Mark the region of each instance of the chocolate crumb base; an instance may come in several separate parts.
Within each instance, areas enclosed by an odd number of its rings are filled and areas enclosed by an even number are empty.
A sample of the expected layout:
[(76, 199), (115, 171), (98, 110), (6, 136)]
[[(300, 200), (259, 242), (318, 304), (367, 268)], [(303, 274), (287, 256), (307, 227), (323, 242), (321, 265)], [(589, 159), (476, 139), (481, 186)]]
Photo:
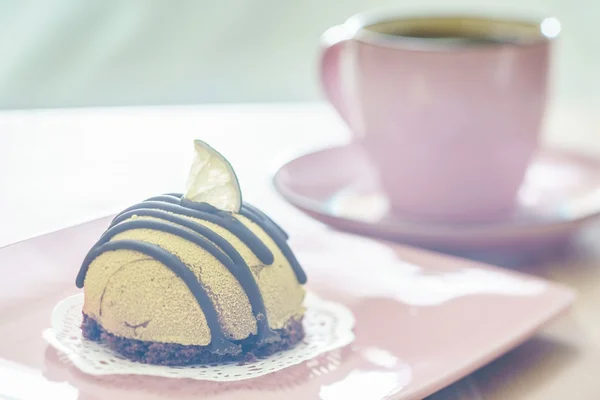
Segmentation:
[(92, 318), (84, 313), (81, 327), (83, 336), (87, 339), (94, 341), (103, 341), (114, 351), (133, 361), (157, 365), (178, 366), (202, 364), (216, 364), (235, 361), (243, 363), (253, 361), (259, 358), (267, 357), (277, 352), (291, 348), (304, 338), (303, 322), (291, 319), (285, 327), (276, 331), (282, 339), (276, 342), (257, 346), (254, 336), (234, 342), (242, 346), (242, 352), (237, 355), (222, 355), (211, 353), (209, 346), (185, 345), (170, 343), (151, 342), (134, 339), (120, 337), (108, 332)]

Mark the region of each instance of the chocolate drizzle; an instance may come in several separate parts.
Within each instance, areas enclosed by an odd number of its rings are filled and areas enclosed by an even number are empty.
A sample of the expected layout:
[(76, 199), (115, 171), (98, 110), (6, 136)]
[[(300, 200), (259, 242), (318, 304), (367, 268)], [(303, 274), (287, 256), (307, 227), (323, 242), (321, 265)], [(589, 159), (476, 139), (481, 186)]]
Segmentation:
[(244, 209), (248, 212), (248, 211), (256, 215), (257, 218), (261, 219), (265, 219), (269, 221), (280, 233), (286, 240), (289, 239), (289, 235), (277, 224), (269, 217), (265, 214), (263, 213), (257, 208), (250, 204), (246, 203), (244, 203), (243, 208)]
[(203, 209), (196, 209), (176, 204), (169, 203), (161, 201), (146, 201), (127, 208), (114, 218), (111, 224), (111, 227), (135, 215), (139, 215), (139, 210), (144, 209), (156, 209), (170, 212), (175, 214), (187, 216), (214, 223), (230, 231), (249, 247), (264, 264), (271, 264), (274, 260), (273, 255), (263, 242), (243, 224), (231, 215), (222, 211), (214, 212), (210, 212), (217, 209), (209, 206)]
[[(211, 333), (211, 340), (215, 352), (235, 354), (239, 349), (232, 343), (226, 340), (218, 320), (218, 315), (206, 291), (192, 271), (175, 256), (158, 246), (139, 241), (127, 240), (110, 241), (116, 234), (133, 229), (153, 229), (176, 235), (201, 247), (211, 254), (228, 269), (238, 281), (248, 296), (257, 325), (257, 339), (264, 344), (278, 340), (278, 335), (269, 326), (263, 298), (257, 283), (249, 267), (236, 249), (224, 238), (209, 228), (186, 218), (186, 216), (208, 221), (225, 228), (240, 239), (266, 265), (272, 264), (274, 260), (273, 252), (249, 229), (232, 215), (205, 203), (197, 203), (184, 199), (178, 192), (159, 196), (152, 197), (141, 203), (128, 208), (115, 217), (108, 229), (90, 251), (84, 260), (76, 280), (77, 287), (83, 287), (88, 268), (95, 258), (103, 252), (123, 248), (139, 251), (156, 259), (172, 270), (183, 280), (194, 295), (205, 314)], [(258, 209), (245, 203), (239, 213), (262, 228), (273, 240), (288, 260), (300, 284), (306, 283), (306, 276), (287, 243), (288, 235), (274, 222)], [(130, 219), (136, 216), (144, 216), (158, 218), (163, 221), (144, 219)], [(188, 272), (181, 273), (182, 266)]]
[(144, 200), (144, 202), (153, 201), (161, 201), (174, 204), (178, 204), (180, 203), (180, 199), (172, 195), (167, 194), (165, 195), (155, 196)]
[[(234, 247), (225, 239), (210, 229), (187, 219), (158, 210), (147, 210), (146, 215), (162, 219), (176, 224), (144, 219), (129, 220), (116, 225), (106, 231), (92, 249), (101, 246), (119, 233), (134, 229), (149, 229), (158, 230), (178, 236), (191, 242), (203, 248), (223, 264), (238, 281), (246, 293), (252, 308), (253, 314), (257, 322), (257, 335), (260, 341), (269, 342), (277, 338), (277, 334), (270, 329), (263, 299), (259, 288), (249, 268), (244, 260)], [(91, 261), (88, 263), (84, 262), (77, 278), (76, 285), (82, 287)], [(191, 230), (183, 228), (177, 225), (185, 226)]]
[(136, 251), (142, 253), (155, 259), (160, 262), (175, 273), (178, 277), (182, 279), (198, 302), (204, 314), (211, 333), (211, 345), (213, 353), (222, 354), (238, 354), (242, 351), (239, 346), (226, 339), (220, 327), (218, 314), (212, 302), (205, 289), (197, 279), (194, 273), (180, 260), (174, 255), (156, 245), (144, 242), (132, 240), (119, 240), (112, 242), (108, 242), (92, 249), (85, 258), (82, 268), (87, 267), (97, 257), (104, 252), (124, 249)]
[(289, 262), (300, 284), (306, 283), (307, 277), (287, 243), (287, 234), (282, 229), (263, 213), (256, 208), (245, 203), (239, 213), (251, 220), (258, 225), (270, 236), (280, 249)]

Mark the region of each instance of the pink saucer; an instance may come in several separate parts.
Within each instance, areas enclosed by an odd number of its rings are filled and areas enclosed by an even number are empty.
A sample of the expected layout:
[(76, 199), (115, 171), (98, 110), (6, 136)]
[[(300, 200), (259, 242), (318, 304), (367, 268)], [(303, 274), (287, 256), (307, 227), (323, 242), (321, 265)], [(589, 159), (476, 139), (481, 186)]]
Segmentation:
[(394, 213), (389, 207), (385, 194), (378, 187), (376, 173), (358, 145), (350, 144), (344, 146), (326, 149), (296, 158), (281, 167), (274, 177), (275, 187), (283, 197), (296, 207), (318, 220), (342, 230), (415, 244), (450, 250), (538, 247), (566, 240), (578, 228), (585, 222), (600, 215), (600, 161), (564, 151), (544, 150), (539, 153), (530, 168), (520, 194), (518, 209), (512, 217), (502, 222), (479, 224), (444, 224), (422, 223)]
[[(4, 268), (4, 275), (0, 282), (0, 398), (22, 398), (161, 400), (165, 399), (274, 400), (339, 399), (410, 400), (421, 399), (468, 374), (521, 343), (568, 308), (575, 296), (568, 288), (540, 279), (461, 259), (335, 232), (296, 218), (290, 214), (277, 217), (290, 235), (290, 243), (308, 275), (308, 288), (324, 298), (346, 305), (354, 313), (356, 339), (352, 344), (289, 368), (254, 379), (236, 382), (213, 382), (126, 375), (91, 376), (83, 373), (43, 340), (42, 332), (51, 325), (50, 313), (58, 301), (79, 292), (74, 282), (80, 264), (87, 251), (110, 222), (111, 218), (105, 218), (25, 241), (0, 249), (0, 269)], [(27, 397), (34, 390), (39, 397)]]

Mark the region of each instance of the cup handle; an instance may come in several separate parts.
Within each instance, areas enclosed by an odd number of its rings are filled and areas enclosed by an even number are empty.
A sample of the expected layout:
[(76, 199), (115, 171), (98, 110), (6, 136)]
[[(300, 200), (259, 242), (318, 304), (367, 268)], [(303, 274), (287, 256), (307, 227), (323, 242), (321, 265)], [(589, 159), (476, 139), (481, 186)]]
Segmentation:
[(340, 73), (341, 55), (346, 43), (351, 39), (347, 32), (347, 28), (343, 25), (337, 25), (327, 30), (321, 37), (320, 79), (323, 90), (327, 99), (346, 123), (349, 123), (346, 107), (344, 103)]

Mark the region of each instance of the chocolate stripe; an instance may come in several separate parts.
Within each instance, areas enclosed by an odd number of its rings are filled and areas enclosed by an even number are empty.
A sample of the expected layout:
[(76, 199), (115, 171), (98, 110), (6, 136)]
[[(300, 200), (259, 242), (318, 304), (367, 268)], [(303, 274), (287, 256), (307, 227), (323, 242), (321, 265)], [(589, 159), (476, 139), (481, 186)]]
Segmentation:
[(252, 210), (247, 207), (242, 207), (240, 213), (261, 227), (273, 240), (281, 250), (283, 254), (288, 260), (296, 276), (299, 283), (302, 284), (306, 283), (307, 278), (305, 273), (288, 245), (286, 241), (286, 236), (282, 235), (279, 228), (278, 230), (275, 224), (259, 210), (255, 208)]
[(286, 231), (285, 231), (276, 223), (268, 216), (260, 211), (259, 209), (250, 204), (246, 203), (244, 203), (242, 207), (247, 210), (252, 212), (258, 216), (259, 218), (263, 218), (271, 222), (277, 229), (286, 240), (289, 239), (289, 236)]
[(176, 197), (169, 195), (162, 195), (158, 196), (154, 196), (143, 201), (145, 202), (152, 201), (161, 201), (173, 204), (178, 204), (180, 203), (180, 199)]

